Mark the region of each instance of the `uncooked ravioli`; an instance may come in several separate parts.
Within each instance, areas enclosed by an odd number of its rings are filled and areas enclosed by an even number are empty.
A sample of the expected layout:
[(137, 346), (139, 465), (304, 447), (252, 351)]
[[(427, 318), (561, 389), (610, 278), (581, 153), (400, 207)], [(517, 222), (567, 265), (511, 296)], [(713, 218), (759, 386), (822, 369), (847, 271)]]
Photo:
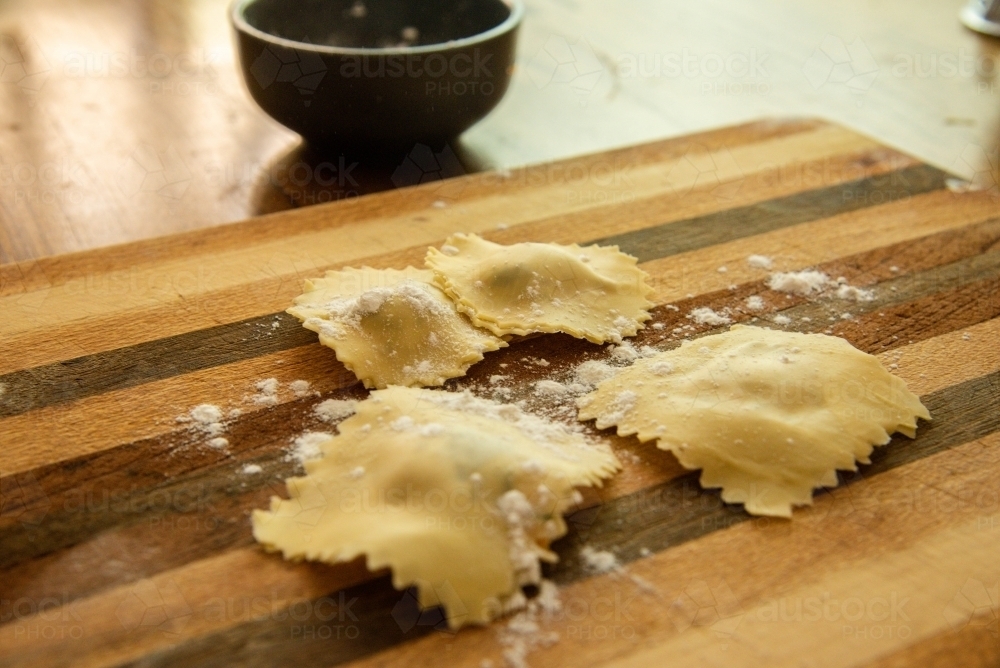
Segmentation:
[(525, 243), (503, 246), (473, 235), (457, 234), (447, 239), (441, 250), (430, 248), (426, 260), (427, 266), (434, 271), (435, 280), (477, 326), (487, 328), (499, 336), (537, 332), (562, 332), (597, 343), (608, 341), (619, 342), (625, 337), (634, 336), (650, 316), (647, 311), (654, 304), (647, 298), (653, 290), (646, 284), (647, 275), (637, 267), (636, 259), (611, 247)]
[(445, 294), (433, 284), (431, 272), (412, 268), (401, 270), (347, 269), (328, 272), (324, 278), (307, 281), (305, 291), (288, 312), (303, 321), (305, 327), (318, 333), (321, 343), (335, 350), (338, 359), (368, 387), (383, 388), (389, 385), (420, 386), (442, 385), (447, 379), (464, 375), (469, 367), (483, 358), (484, 353), (508, 345), (502, 339), (474, 326), (459, 312)]
[(522, 412), (515, 406), (498, 404), (463, 393), (393, 387), (376, 392), (358, 405), (356, 414), (339, 424), (339, 434), (321, 446), (323, 458), (305, 463), (307, 476), (287, 479), (289, 499), (272, 498), (270, 511), (253, 511), (254, 537), (268, 548), (281, 551), (287, 559), (344, 562), (365, 554), (369, 569), (391, 568), (396, 589), (417, 586), (421, 607), (444, 605), (450, 627), (487, 622), (501, 613), (503, 602), (525, 584), (540, 582), (540, 560), (556, 561), (548, 543), (567, 533), (562, 514), (578, 501), (576, 486), (597, 486), (620, 467), (607, 446), (592, 444), (566, 427)]
[(801, 334), (735, 325), (728, 332), (683, 343), (680, 348), (638, 361), (578, 400), (580, 420), (595, 419), (599, 429), (617, 425), (618, 435), (636, 435), (642, 441), (656, 440), (659, 448), (671, 451), (686, 469), (701, 469), (701, 485), (721, 489), (724, 502), (743, 503), (748, 513), (789, 517), (793, 505), (811, 504), (813, 488), (837, 486), (836, 470), (856, 470), (856, 461), (867, 463), (874, 446), (887, 444), (893, 431), (916, 437), (916, 418), (931, 419), (927, 410), (902, 381), (885, 370), (876, 358), (858, 350), (841, 338), (816, 334)]

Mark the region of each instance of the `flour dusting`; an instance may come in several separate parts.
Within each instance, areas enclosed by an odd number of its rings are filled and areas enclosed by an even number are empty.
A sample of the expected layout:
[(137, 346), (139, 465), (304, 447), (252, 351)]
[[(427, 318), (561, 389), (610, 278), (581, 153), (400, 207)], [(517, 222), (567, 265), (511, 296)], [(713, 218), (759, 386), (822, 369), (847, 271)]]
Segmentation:
[(700, 307), (692, 310), (687, 317), (693, 320), (699, 325), (720, 326), (729, 324), (733, 321), (726, 314), (719, 313), (708, 307)]
[(273, 406), (279, 403), (278, 393), (279, 387), (279, 381), (275, 378), (269, 378), (256, 382), (254, 386), (257, 392), (252, 398), (252, 401), (257, 404), (267, 406)]
[(358, 402), (354, 400), (350, 400), (328, 399), (313, 407), (313, 413), (322, 420), (326, 422), (335, 422), (348, 417), (356, 412)]
[(597, 550), (588, 545), (580, 549), (580, 558), (585, 568), (592, 573), (607, 573), (613, 571), (620, 570), (621, 566), (616, 556), (609, 551), (603, 550)]
[(770, 276), (766, 283), (767, 287), (776, 291), (804, 296), (820, 293), (826, 288), (830, 281), (829, 276), (822, 272), (814, 270), (805, 270), (797, 272), (775, 273)]
[(773, 266), (773, 261), (771, 257), (757, 254), (753, 254), (747, 257), (747, 262), (752, 268), (770, 270)]
[(305, 380), (296, 380), (289, 383), (289, 388), (294, 393), (297, 398), (302, 398), (313, 394), (310, 382)]
[(285, 459), (291, 461), (296, 461), (301, 465), (308, 461), (319, 459), (323, 456), (322, 452), (321, 445), (333, 438), (332, 434), (324, 432), (306, 432), (292, 439), (293, 445)]
[(584, 362), (577, 366), (574, 372), (575, 381), (580, 384), (591, 387), (595, 387), (601, 382), (614, 376), (619, 370), (605, 363), (594, 360), (590, 360)]

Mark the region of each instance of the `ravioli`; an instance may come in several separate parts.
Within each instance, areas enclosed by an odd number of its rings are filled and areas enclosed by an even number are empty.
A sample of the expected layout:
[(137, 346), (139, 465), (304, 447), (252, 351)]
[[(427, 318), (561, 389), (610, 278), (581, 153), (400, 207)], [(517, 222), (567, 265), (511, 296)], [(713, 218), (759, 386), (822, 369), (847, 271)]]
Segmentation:
[(650, 316), (647, 310), (654, 305), (648, 298), (652, 291), (647, 282), (647, 276), (637, 265), (637, 260), (613, 247), (525, 243), (503, 246), (473, 235), (457, 234), (448, 238), (440, 250), (429, 248), (425, 264), (434, 272), (435, 281), (478, 326), (487, 328), (498, 336), (561, 332), (596, 343), (611, 341), (618, 343), (625, 337), (634, 336)]
[(474, 327), (441, 290), (433, 284), (431, 271), (411, 268), (403, 270), (347, 269), (328, 272), (324, 278), (305, 282), (305, 291), (287, 312), (303, 321), (304, 327), (318, 333), (322, 344), (334, 349), (339, 360), (369, 388), (383, 388), (389, 385), (418, 386), (442, 385), (447, 379), (464, 375), (471, 365), (483, 359), (484, 353), (504, 347), (508, 344), (487, 331)]
[(641, 360), (600, 384), (595, 391), (578, 399), (579, 420), (595, 420), (598, 428), (617, 426), (618, 435), (636, 435), (642, 441), (656, 440), (659, 448), (671, 451), (685, 468), (702, 470), (700, 481), (705, 488), (720, 488), (723, 501), (743, 504), (750, 514), (790, 517), (793, 505), (810, 505), (814, 488), (837, 486), (836, 470), (856, 470), (856, 462), (869, 463), (874, 446), (887, 444), (893, 431), (915, 438), (918, 418), (931, 419), (928, 411), (900, 379), (887, 372), (875, 357), (859, 351), (840, 338), (818, 334), (802, 334), (735, 325), (728, 332), (682, 343), (680, 348)]
[(339, 428), (339, 435), (322, 444), (322, 458), (304, 463), (307, 476), (287, 479), (289, 499), (272, 498), (270, 511), (253, 511), (253, 536), (268, 549), (281, 551), (287, 559), (344, 562), (365, 554), (369, 570), (390, 568), (396, 589), (417, 586), (419, 604), (424, 607), (443, 605), (450, 627), (487, 622), (501, 613), (506, 599), (526, 584), (541, 582), (540, 561), (557, 561), (548, 544), (568, 531), (562, 514), (580, 499), (575, 487), (598, 485), (621, 467), (607, 446), (592, 444), (576, 431), (522, 412), (519, 408), (476, 398), (470, 394), (398, 387), (373, 392)]

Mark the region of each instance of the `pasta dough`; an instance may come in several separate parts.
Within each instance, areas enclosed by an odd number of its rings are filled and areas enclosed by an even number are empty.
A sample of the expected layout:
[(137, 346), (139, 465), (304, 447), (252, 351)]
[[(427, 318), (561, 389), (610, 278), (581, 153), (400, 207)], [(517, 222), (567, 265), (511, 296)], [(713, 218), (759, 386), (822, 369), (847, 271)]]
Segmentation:
[(321, 343), (335, 350), (338, 359), (368, 387), (383, 388), (389, 385), (420, 386), (442, 385), (446, 379), (464, 375), (469, 367), (483, 358), (485, 352), (496, 350), (508, 344), (503, 340), (471, 325), (444, 293), (433, 284), (431, 271), (410, 268), (403, 270), (347, 269), (329, 272), (322, 278), (306, 282), (305, 292), (287, 312), (303, 321), (305, 327), (318, 333)]
[(580, 420), (595, 419), (599, 429), (615, 425), (620, 436), (635, 434), (642, 442), (656, 439), (659, 448), (671, 451), (686, 469), (701, 469), (701, 485), (721, 489), (724, 502), (743, 503), (748, 513), (790, 517), (792, 505), (811, 504), (813, 488), (837, 486), (836, 470), (856, 470), (856, 460), (867, 464), (874, 445), (885, 445), (896, 430), (915, 438), (917, 417), (931, 419), (927, 410), (902, 381), (885, 370), (876, 358), (857, 350), (843, 339), (817, 334), (801, 334), (735, 325), (726, 333), (685, 342), (680, 348), (638, 361), (578, 400)]
[(502, 612), (503, 601), (523, 584), (540, 582), (540, 560), (556, 561), (548, 543), (567, 533), (562, 514), (579, 500), (574, 487), (598, 485), (620, 467), (607, 446), (589, 444), (578, 432), (522, 412), (514, 405), (501, 405), (463, 393), (396, 387), (375, 392), (357, 407), (357, 413), (339, 425), (340, 434), (321, 445), (323, 458), (305, 463), (307, 476), (287, 480), (289, 499), (272, 498), (270, 510), (253, 512), (254, 537), (270, 549), (282, 551), (286, 558), (341, 562), (366, 554), (368, 569), (392, 568), (394, 586), (399, 589), (416, 585), (423, 608), (443, 604), (452, 629), (467, 623), (485, 623)]
[(619, 343), (623, 337), (634, 336), (650, 316), (647, 311), (654, 304), (646, 298), (652, 291), (646, 282), (647, 275), (637, 267), (636, 259), (610, 247), (525, 243), (503, 246), (473, 235), (457, 234), (447, 239), (441, 250), (430, 248), (425, 263), (433, 270), (436, 282), (478, 326), (487, 328), (497, 335), (523, 335), (534, 332), (562, 332), (597, 343), (608, 341)]

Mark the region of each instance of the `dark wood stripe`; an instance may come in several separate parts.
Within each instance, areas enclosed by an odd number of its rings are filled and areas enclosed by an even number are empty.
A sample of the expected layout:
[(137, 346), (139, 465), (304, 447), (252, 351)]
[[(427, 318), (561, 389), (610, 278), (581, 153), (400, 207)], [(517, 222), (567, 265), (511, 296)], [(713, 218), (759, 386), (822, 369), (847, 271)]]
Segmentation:
[[(339, 593), (335, 592), (315, 601), (330, 601), (324, 606), (302, 604), (302, 609), (325, 609), (328, 617), (336, 601), (356, 599), (357, 620), (325, 622), (315, 615), (300, 621), (274, 618), (249, 622), (148, 655), (129, 666), (166, 668), (208, 661), (203, 665), (337, 665), (424, 636), (441, 622), (441, 611), (428, 611), (421, 619), (412, 608), (412, 594), (394, 591), (387, 577)], [(643, 548), (659, 552), (751, 519), (740, 507), (723, 503), (717, 492), (699, 490), (696, 472), (612, 501), (570, 517), (570, 533), (552, 546), (561, 559), (546, 575), (562, 585), (589, 577), (579, 558), (580, 547), (612, 550), (624, 564), (639, 559)], [(934, 422), (921, 424), (917, 440), (898, 437), (875, 453), (872, 464), (841, 480), (848, 486), (853, 478), (870, 477), (982, 437), (1000, 431), (1000, 371), (922, 397), (934, 417)], [(335, 637), (336, 628), (352, 624), (356, 626), (356, 638)]]
[[(0, 418), (21, 414), (39, 408), (64, 403), (107, 392), (135, 387), (146, 383), (265, 355), (316, 342), (316, 334), (301, 327), (297, 319), (285, 313), (275, 313), (242, 321), (178, 335), (10, 373), (0, 377), (0, 384), (5, 385), (6, 391), (0, 398)], [(277, 320), (282, 324), (279, 328), (272, 328), (271, 323)]]
[[(920, 339), (929, 338), (966, 328), (1000, 316), (1000, 276), (994, 276), (901, 303), (897, 303), (870, 310), (862, 317), (840, 322), (832, 328), (832, 334), (843, 337), (857, 347), (869, 350), (888, 350), (905, 345), (915, 339), (909, 334), (917, 323), (920, 327)], [(1000, 260), (1000, 253), (993, 253), (994, 257)]]
[(904, 199), (943, 188), (948, 174), (927, 165), (919, 165), (885, 174), (820, 189), (805, 191), (784, 197), (627, 233), (605, 237), (591, 242), (606, 245), (618, 245), (622, 251), (637, 257), (643, 262), (703, 248), (889, 202)]
[[(28, 369), (0, 376), (6, 391), (0, 398), (0, 418), (109, 391), (127, 388), (315, 342), (315, 334), (302, 329), (294, 318), (283, 313), (277, 313)], [(805, 192), (749, 206), (731, 209), (585, 243), (616, 244), (644, 262), (858, 209), (941, 189), (947, 174), (930, 166), (919, 165), (881, 175)], [(269, 327), (275, 317), (283, 323), (277, 330)]]
[[(231, 666), (245, 666), (281, 668), (287, 666), (328, 666), (356, 660), (407, 641), (414, 640), (435, 631), (448, 633), (441, 611), (437, 609), (420, 613), (413, 595), (401, 594), (393, 588), (389, 577), (384, 576), (357, 586), (313, 600), (300, 600), (296, 605), (301, 612), (295, 620), (278, 609), (267, 622), (252, 622), (169, 649), (151, 653), (133, 662), (119, 664), (119, 668), (148, 668), (168, 666), (210, 668), (227, 668)], [(240, 600), (230, 603), (239, 615), (249, 601)], [(246, 626), (254, 628), (248, 635)]]
[[(191, 436), (186, 432), (175, 432), (37, 469), (29, 474), (0, 478), (0, 483), (20, 495), (7, 500), (0, 521), (0, 565), (8, 582), (34, 587), (31, 564), (12, 572), (13, 566), (88, 540), (94, 533), (116, 529), (153, 544), (167, 539), (153, 529), (187, 523), (185, 555), (196, 558), (227, 547), (250, 543), (241, 512), (248, 507), (263, 507), (271, 493), (283, 494), (281, 480), (292, 472), (291, 465), (281, 460), (279, 440), (306, 429), (327, 429), (309, 413), (312, 400), (293, 402), (238, 421), (231, 430), (233, 460), (207, 448), (182, 449)], [(893, 254), (904, 268), (911, 259), (925, 271), (900, 277), (881, 261), (883, 249), (836, 261), (850, 278), (897, 277), (877, 285), (878, 300), (867, 305), (868, 316), (837, 324), (838, 332), (866, 352), (874, 353), (1000, 316), (1000, 251), (993, 250), (1000, 235), (1000, 221), (989, 222), (898, 244)], [(486, 387), (490, 376), (504, 371), (498, 364), (515, 364), (525, 355), (561, 361), (566, 367), (600, 353), (593, 345), (563, 336), (547, 336), (521, 342), (487, 357), (464, 378), (450, 382), (449, 389)], [(658, 308), (656, 321), (665, 323), (664, 333), (677, 324), (691, 324), (684, 316), (692, 306), (739, 307), (747, 295), (767, 291), (760, 282), (693, 298), (677, 312)], [(825, 316), (845, 306), (841, 300), (816, 304), (771, 293), (775, 304), (800, 303), (782, 311), (787, 314), (813, 313), (815, 323), (794, 323), (799, 331), (822, 331), (829, 323)], [(528, 373), (513, 399), (537, 400), (531, 394), (532, 369), (543, 378), (560, 372), (561, 366), (544, 369), (527, 366)], [(268, 477), (233, 481), (233, 472), (239, 464), (251, 460), (264, 466)], [(636, 342), (666, 348), (677, 344), (677, 338), (647, 327)], [(199, 514), (164, 506), (164, 499), (198, 500), (209, 511)], [(932, 262), (949, 260), (966, 253), (979, 253), (990, 251), (935, 267)], [(953, 291), (935, 295), (934, 286), (954, 286)], [(742, 312), (736, 320), (749, 321), (755, 316)], [(360, 398), (363, 393), (355, 387), (350, 395)], [(706, 325), (693, 335), (710, 333)], [(85, 595), (90, 585), (79, 588)]]

